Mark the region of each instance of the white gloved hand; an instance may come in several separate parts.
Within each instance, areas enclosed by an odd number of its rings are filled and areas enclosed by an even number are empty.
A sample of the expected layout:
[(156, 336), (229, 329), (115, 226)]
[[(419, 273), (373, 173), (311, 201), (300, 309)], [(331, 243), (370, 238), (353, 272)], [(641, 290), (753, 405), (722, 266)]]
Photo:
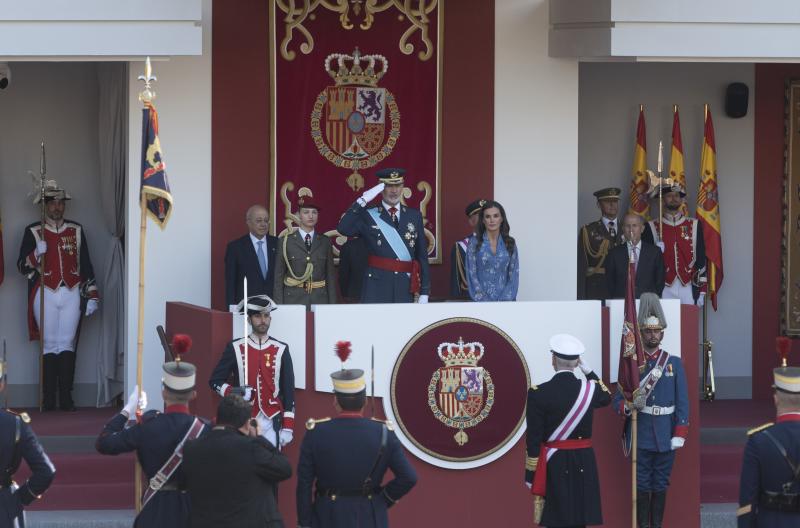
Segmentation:
[(293, 430), (289, 429), (282, 428), (279, 432), (279, 441), (281, 447), (285, 446), (291, 442), (293, 438)]
[(529, 489), (533, 488), (532, 487), (532, 483), (530, 483), (526, 481), (525, 484), (525, 486)]
[(243, 388), (243, 394), (242, 396), (245, 401), (249, 402), (253, 400), (255, 392), (253, 388), (248, 386)]
[(125, 414), (130, 418), (134, 416), (137, 409), (144, 410), (147, 405), (147, 397), (145, 391), (141, 391), (141, 400), (139, 397), (138, 385), (136, 385), (129, 397), (127, 402), (122, 411)]
[(427, 295), (420, 295), (418, 299), (418, 303), (421, 304), (427, 304), (429, 300), (429, 296)]
[(364, 203), (361, 205), (365, 205), (368, 203), (380, 194), (383, 190), (385, 186), (384, 182), (380, 182), (379, 184), (367, 190), (362, 194), (361, 199)]
[(39, 257), (47, 252), (47, 242), (43, 240), (41, 240), (36, 242), (35, 256), (38, 258)]
[(232, 304), (230, 305), (229, 306), (229, 312), (234, 314), (238, 313), (238, 308), (236, 304)]
[(660, 249), (662, 253), (665, 251), (665, 245), (663, 241), (657, 241), (656, 244), (656, 246)]
[(684, 438), (680, 437), (672, 437), (671, 440), (671, 450), (675, 450), (684, 446), (685, 440)]
[(97, 299), (89, 299), (86, 306), (85, 313), (86, 316), (90, 316), (98, 310), (99, 306), (99, 300)]
[(585, 374), (583, 375), (587, 375), (593, 371), (593, 370), (588, 364), (584, 362), (582, 358), (580, 358), (578, 362), (579, 369)]
[(696, 304), (698, 307), (702, 307), (704, 306), (705, 298), (706, 293), (701, 292), (698, 297)]

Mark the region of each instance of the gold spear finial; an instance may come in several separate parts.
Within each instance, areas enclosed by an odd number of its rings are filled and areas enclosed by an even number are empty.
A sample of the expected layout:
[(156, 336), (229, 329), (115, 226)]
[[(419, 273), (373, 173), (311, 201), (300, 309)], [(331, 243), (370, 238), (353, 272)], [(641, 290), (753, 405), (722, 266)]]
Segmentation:
[(139, 99), (142, 103), (147, 104), (151, 103), (156, 96), (156, 92), (152, 88), (152, 83), (158, 80), (152, 73), (152, 67), (150, 57), (146, 56), (144, 75), (140, 75), (137, 79), (144, 82), (144, 90), (139, 93)]

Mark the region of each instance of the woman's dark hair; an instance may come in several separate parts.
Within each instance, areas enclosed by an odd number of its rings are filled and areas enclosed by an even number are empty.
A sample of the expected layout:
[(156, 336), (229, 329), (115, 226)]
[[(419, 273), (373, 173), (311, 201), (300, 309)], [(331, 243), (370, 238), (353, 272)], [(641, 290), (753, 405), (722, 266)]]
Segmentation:
[(492, 200), (487, 200), (480, 211), (480, 215), (476, 233), (477, 243), (476, 251), (480, 250), (483, 241), (483, 237), (486, 230), (484, 222), (484, 215), (486, 210), (493, 208), (497, 208), (500, 212), (502, 219), (502, 223), (500, 229), (500, 234), (502, 237), (509, 255), (513, 255), (515, 247), (515, 239), (510, 236), (510, 226), (507, 219), (505, 210), (500, 203)]
[(217, 424), (220, 425), (230, 426), (238, 429), (244, 425), (251, 416), (252, 412), (252, 408), (250, 404), (243, 399), (239, 394), (229, 394), (220, 401), (217, 412)]

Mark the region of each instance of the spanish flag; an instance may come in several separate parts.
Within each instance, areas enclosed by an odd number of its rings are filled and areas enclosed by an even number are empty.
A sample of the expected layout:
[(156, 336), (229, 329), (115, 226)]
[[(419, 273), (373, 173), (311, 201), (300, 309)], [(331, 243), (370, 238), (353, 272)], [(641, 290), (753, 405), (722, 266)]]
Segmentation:
[(643, 105), (640, 105), (640, 111), (637, 126), (636, 138), (632, 171), (632, 179), (629, 196), (630, 200), (629, 213), (642, 216), (645, 220), (649, 220), (649, 212), (650, 208), (647, 194), (649, 187), (646, 159), (646, 137), (645, 120), (643, 110)]
[(166, 170), (158, 134), (158, 114), (152, 103), (146, 103), (143, 109), (141, 178), (141, 196), (147, 209), (147, 214), (163, 229), (166, 225), (171, 214), (173, 201), (167, 177)]
[[(687, 190), (684, 166), (684, 159), (679, 116), (678, 105), (673, 105), (672, 145), (669, 170), (669, 177), (685, 191)], [(685, 201), (681, 208), (684, 215), (688, 216), (688, 207)]]
[(717, 295), (723, 281), (723, 260), (721, 236), (721, 227), (714, 132), (711, 114), (706, 104), (705, 111), (704, 140), (702, 148), (700, 174), (700, 182), (698, 191), (696, 215), (703, 230), (707, 263), (708, 290), (714, 310), (717, 311)]

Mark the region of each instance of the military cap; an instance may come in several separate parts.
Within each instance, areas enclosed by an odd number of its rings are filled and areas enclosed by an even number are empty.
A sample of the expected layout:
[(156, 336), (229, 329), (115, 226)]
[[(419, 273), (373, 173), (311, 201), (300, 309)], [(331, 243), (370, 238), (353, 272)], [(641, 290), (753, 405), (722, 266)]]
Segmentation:
[(356, 394), (366, 390), (366, 381), (364, 371), (360, 369), (342, 369), (334, 372), (330, 375), (332, 379), (334, 391), (341, 394)]
[(315, 209), (319, 212), (320, 208), (316, 201), (312, 195), (304, 195), (300, 196), (297, 202), (298, 207), (298, 211), (303, 208), (308, 208)]
[(173, 392), (180, 393), (185, 393), (194, 390), (196, 383), (196, 367), (192, 364), (181, 360), (181, 354), (187, 353), (191, 347), (192, 342), (191, 337), (185, 334), (176, 334), (173, 338), (171, 346), (168, 348), (173, 355), (174, 360), (163, 364), (163, 372), (162, 383), (165, 388)]
[(622, 192), (620, 188), (613, 187), (609, 187), (598, 190), (593, 193), (597, 200), (619, 200)]
[(640, 330), (645, 329), (651, 329), (662, 330), (667, 328), (667, 322), (658, 296), (651, 292), (646, 292), (641, 295), (638, 319)]
[(773, 370), (774, 382), (774, 388), (782, 392), (797, 394), (800, 394), (800, 367), (781, 367)]
[(556, 334), (551, 337), (549, 342), (550, 350), (556, 357), (567, 360), (577, 360), (581, 354), (585, 351), (585, 345), (577, 338), (568, 334)]
[(399, 168), (387, 168), (379, 170), (375, 173), (379, 181), (385, 184), (390, 185), (396, 185), (404, 183), (404, 174), (406, 173), (405, 169)]
[(465, 213), (467, 217), (469, 217), (479, 212), (486, 203), (486, 199), (478, 199), (468, 204), (465, 209)]
[[(247, 300), (246, 315), (251, 316), (258, 313), (270, 313), (278, 308), (276, 303), (268, 296), (264, 294), (264, 295), (249, 296)], [(244, 299), (237, 305), (237, 313), (241, 314), (245, 314)]]

